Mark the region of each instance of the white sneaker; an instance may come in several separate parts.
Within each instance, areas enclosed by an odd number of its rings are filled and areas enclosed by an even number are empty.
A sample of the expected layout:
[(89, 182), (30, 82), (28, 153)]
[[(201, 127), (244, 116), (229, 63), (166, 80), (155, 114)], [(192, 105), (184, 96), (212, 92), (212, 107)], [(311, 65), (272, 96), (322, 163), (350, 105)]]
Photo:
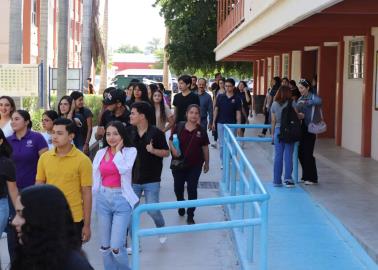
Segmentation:
[(132, 255), (132, 248), (130, 247), (127, 248), (127, 253), (128, 255)]
[(165, 243), (167, 240), (167, 236), (165, 235), (161, 235), (160, 234), (159, 239), (160, 244), (165, 244)]
[(212, 145), (211, 143), (211, 147), (215, 148), (216, 150), (217, 148), (217, 143), (213, 143)]

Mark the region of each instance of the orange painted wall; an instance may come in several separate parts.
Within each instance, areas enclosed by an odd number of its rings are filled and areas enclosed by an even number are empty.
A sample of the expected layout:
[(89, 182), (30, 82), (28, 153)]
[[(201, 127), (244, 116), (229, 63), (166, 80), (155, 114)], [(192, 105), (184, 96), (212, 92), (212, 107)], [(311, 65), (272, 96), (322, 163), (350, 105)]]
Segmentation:
[(23, 21), (23, 63), (26, 64), (30, 64), (30, 58), (31, 38), (31, 0), (24, 0)]
[(336, 112), (335, 108), (336, 104), (336, 91), (337, 69), (337, 47), (325, 47), (321, 46), (319, 50), (318, 57), (318, 94), (322, 99), (322, 106), (324, 115), (324, 119), (327, 124), (327, 131), (319, 136), (321, 137), (335, 138), (335, 124)]

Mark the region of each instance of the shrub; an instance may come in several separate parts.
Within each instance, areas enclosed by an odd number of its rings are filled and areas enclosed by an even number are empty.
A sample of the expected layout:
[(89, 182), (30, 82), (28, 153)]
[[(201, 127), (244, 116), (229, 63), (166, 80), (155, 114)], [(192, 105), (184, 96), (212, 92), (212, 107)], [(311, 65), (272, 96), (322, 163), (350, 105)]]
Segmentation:
[[(42, 130), (41, 120), (44, 109), (39, 108), (38, 97), (23, 97), (22, 102), (22, 107), (30, 113), (33, 123), (33, 130), (40, 131)], [(95, 127), (98, 123), (98, 114), (101, 109), (102, 105), (102, 95), (84, 95), (84, 100), (85, 106), (89, 108), (93, 114), (93, 124)], [(50, 108), (57, 111), (57, 103), (58, 103), (56, 95), (52, 95), (50, 98)]]

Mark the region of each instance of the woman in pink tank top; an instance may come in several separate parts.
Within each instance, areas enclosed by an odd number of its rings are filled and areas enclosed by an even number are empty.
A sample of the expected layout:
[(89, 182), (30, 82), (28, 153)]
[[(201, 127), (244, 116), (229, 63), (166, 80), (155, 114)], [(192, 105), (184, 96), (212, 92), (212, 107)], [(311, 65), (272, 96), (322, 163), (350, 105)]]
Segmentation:
[(131, 185), (131, 180), (132, 170), (137, 152), (136, 148), (132, 147), (126, 134), (126, 128), (120, 121), (115, 121), (108, 124), (104, 139), (104, 148), (99, 150), (96, 155), (93, 162), (93, 180), (94, 178), (93, 192), (97, 194), (96, 197), (97, 213), (99, 225), (100, 239), (101, 246), (100, 250), (103, 256), (104, 269), (129, 269), (128, 264), (128, 257), (125, 245), (127, 228), (128, 228), (133, 208), (139, 199), (134, 192)]

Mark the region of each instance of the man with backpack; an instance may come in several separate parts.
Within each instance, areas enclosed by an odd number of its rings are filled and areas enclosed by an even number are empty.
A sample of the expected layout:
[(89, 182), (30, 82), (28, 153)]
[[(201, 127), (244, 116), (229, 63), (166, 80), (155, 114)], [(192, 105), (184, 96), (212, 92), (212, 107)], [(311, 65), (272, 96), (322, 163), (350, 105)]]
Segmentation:
[(281, 85), (279, 88), (277, 93), (274, 98), (274, 101), (271, 107), (273, 144), (275, 149), (274, 164), (274, 174), (273, 185), (277, 187), (282, 186), (283, 161), (285, 164), (284, 185), (289, 188), (296, 187), (292, 179), (293, 160), (292, 155), (293, 155), (294, 143), (300, 139), (301, 132), (300, 121), (292, 103), (291, 90), (288, 86)]

